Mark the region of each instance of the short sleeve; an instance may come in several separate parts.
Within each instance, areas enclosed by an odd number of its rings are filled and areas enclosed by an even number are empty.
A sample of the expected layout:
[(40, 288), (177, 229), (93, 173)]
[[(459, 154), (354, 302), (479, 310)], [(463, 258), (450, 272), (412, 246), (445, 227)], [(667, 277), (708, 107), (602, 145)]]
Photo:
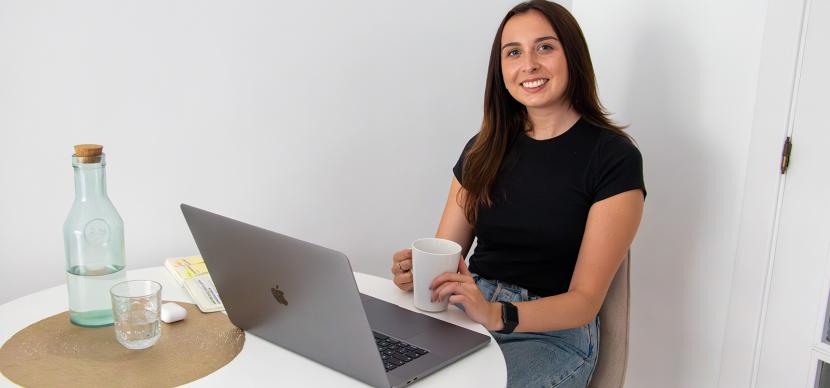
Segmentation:
[(596, 150), (592, 172), (593, 178), (593, 202), (597, 202), (627, 191), (638, 189), (642, 190), (644, 197), (647, 195), (643, 177), (643, 163), (642, 156), (638, 148), (626, 137), (614, 134), (606, 140), (600, 143)]
[(462, 181), (462, 171), (465, 158), (468, 151), (472, 145), (475, 141), (478, 135), (475, 135), (468, 141), (458, 159), (458, 160), (452, 170), (455, 176), (459, 183), (463, 182)]

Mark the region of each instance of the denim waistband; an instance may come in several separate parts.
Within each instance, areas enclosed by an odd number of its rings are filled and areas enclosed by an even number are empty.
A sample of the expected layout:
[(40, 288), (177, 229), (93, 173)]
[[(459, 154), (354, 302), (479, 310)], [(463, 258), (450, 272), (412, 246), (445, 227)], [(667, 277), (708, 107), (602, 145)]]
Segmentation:
[(498, 280), (486, 279), (472, 272), (472, 276), (483, 295), (486, 299), (492, 302), (498, 301), (517, 302), (533, 300), (541, 298), (541, 297), (529, 291), (525, 288), (514, 284)]

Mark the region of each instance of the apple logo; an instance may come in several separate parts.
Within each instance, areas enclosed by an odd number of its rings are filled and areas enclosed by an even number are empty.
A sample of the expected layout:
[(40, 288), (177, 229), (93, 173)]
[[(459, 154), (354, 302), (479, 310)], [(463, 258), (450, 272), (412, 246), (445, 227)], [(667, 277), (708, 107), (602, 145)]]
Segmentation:
[(271, 292), (275, 299), (281, 304), (286, 306), (289, 304), (284, 296), (284, 295), (283, 291), (279, 289), (279, 285), (278, 284), (273, 288), (271, 288)]

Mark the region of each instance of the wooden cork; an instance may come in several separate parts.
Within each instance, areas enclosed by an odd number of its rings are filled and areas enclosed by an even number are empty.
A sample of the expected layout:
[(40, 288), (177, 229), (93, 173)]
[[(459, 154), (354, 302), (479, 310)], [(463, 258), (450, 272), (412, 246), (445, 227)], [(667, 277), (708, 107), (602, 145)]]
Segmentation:
[(95, 144), (80, 144), (74, 146), (75, 151), (75, 155), (79, 157), (88, 157), (99, 156), (102, 154), (103, 146)]

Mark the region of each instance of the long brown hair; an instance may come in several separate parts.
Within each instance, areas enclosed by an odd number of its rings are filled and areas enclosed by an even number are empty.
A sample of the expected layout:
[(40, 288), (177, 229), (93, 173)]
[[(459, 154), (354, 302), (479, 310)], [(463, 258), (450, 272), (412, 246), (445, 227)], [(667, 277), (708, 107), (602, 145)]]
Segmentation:
[(467, 152), (462, 168), (462, 183), (467, 195), (462, 197), (460, 190), (457, 199), (464, 209), (467, 220), (474, 226), (480, 206), (492, 207), (491, 189), (511, 141), (527, 127), (527, 108), (512, 97), (504, 84), (501, 68), (501, 42), (504, 26), (512, 16), (534, 10), (541, 12), (551, 24), (562, 46), (566, 58), (568, 74), (568, 83), (564, 92), (573, 108), (588, 123), (611, 130), (627, 137), (621, 126), (612, 122), (598, 98), (595, 76), (586, 41), (578, 24), (569, 11), (561, 5), (543, 0), (533, 0), (519, 4), (509, 11), (500, 24), (492, 45), (484, 99), (484, 114), (479, 135)]

